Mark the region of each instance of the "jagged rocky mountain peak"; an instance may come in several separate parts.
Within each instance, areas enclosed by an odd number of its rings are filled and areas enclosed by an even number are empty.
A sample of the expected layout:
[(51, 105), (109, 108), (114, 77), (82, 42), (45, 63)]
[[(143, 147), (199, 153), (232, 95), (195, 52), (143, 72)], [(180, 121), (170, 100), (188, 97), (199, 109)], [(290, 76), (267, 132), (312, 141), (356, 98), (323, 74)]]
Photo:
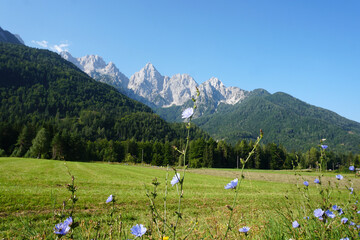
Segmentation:
[(119, 70), (113, 62), (109, 62), (105, 67), (105, 68), (109, 73), (112, 72), (113, 74), (117, 74), (115, 73), (119, 72)]
[(89, 71), (95, 70), (101, 68), (105, 68), (107, 64), (106, 63), (103, 58), (97, 55), (88, 55), (83, 57), (82, 57), (78, 59), (80, 64), (84, 66), (84, 70), (85, 69)]
[(79, 69), (84, 70), (83, 66), (80, 65), (76, 58), (75, 58), (67, 51), (62, 51), (61, 53), (60, 51), (60, 56), (64, 59), (76, 65)]
[(217, 78), (215, 77), (211, 77), (207, 82), (211, 85), (215, 87), (225, 87), (223, 83)]
[[(153, 64), (149, 62), (138, 72), (133, 75), (141, 78), (144, 80), (150, 80), (154, 78), (157, 80), (158, 80), (163, 77), (154, 66)], [(148, 78), (150, 79), (147, 79)]]
[(71, 52), (66, 51), (62, 51), (59, 53), (61, 57), (67, 60), (69, 59), (67, 58), (73, 58), (73, 56), (69, 53)]
[(193, 77), (188, 74), (182, 74), (178, 73), (178, 74), (173, 75), (170, 79), (169, 81), (173, 82), (177, 82), (178, 84), (187, 85), (191, 84), (192, 86), (195, 82), (196, 85), (198, 85), (194, 79)]
[(144, 68), (144, 70), (157, 71), (153, 64), (149, 62), (144, 66), (143, 70)]
[(82, 70), (92, 77), (102, 82), (110, 84), (126, 94), (128, 93), (130, 97), (137, 99), (150, 106), (149, 103), (154, 106), (159, 107), (168, 107), (173, 105), (180, 106), (184, 104), (190, 99), (196, 95), (196, 88), (199, 88), (201, 98), (199, 104), (205, 107), (210, 103), (215, 107), (221, 103), (234, 104), (244, 99), (248, 96), (248, 92), (236, 87), (226, 87), (220, 79), (213, 77), (199, 85), (191, 75), (178, 73), (170, 77), (162, 75), (151, 62), (146, 63), (145, 66), (128, 78), (120, 72), (113, 62), (106, 63), (99, 55), (89, 55), (79, 58), (73, 58), (70, 53), (64, 52), (60, 54), (66, 59), (74, 63)]
[(97, 55), (87, 55), (82, 57), (76, 58), (72, 56), (69, 52), (64, 51), (59, 54), (64, 58), (74, 64), (91, 77), (101, 82), (103, 82), (113, 86), (122, 91), (126, 90), (129, 82), (129, 80), (124, 74), (120, 72), (113, 62), (106, 63), (102, 57)]

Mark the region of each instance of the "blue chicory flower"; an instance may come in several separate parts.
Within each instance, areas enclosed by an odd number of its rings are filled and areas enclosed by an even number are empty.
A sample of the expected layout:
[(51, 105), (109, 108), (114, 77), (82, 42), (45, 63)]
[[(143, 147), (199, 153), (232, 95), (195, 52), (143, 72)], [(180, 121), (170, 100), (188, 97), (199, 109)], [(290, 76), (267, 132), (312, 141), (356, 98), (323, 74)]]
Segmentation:
[(139, 224), (141, 225), (137, 224), (131, 228), (131, 234), (135, 235), (136, 237), (140, 237), (146, 233), (147, 229), (141, 224)]
[(356, 225), (355, 224), (354, 222), (350, 221), (349, 225), (352, 226)]
[(354, 171), (355, 169), (355, 167), (354, 166), (350, 166), (349, 169), (350, 171)]
[(320, 182), (320, 181), (317, 177), (314, 181), (314, 183), (319, 184)]
[(224, 187), (226, 189), (232, 189), (236, 188), (236, 187), (238, 183), (238, 179), (237, 178), (233, 180)]
[(351, 187), (348, 189), (350, 190), (350, 194), (353, 194), (353, 190), (355, 190)]
[(296, 220), (293, 222), (292, 223), (293, 228), (298, 228), (300, 225)]
[(337, 176), (336, 174), (336, 178), (339, 180), (342, 180), (343, 178), (343, 176), (339, 174)]
[(328, 210), (326, 210), (325, 213), (329, 218), (335, 218), (336, 216), (332, 211)]
[(347, 237), (346, 238), (342, 238), (339, 240), (349, 240), (349, 238)]
[(113, 195), (111, 195), (107, 198), (106, 203), (108, 203), (113, 201)]
[(183, 119), (187, 119), (191, 117), (193, 115), (194, 111), (194, 109), (192, 108), (189, 108), (185, 109), (182, 113), (182, 117)]
[(338, 206), (336, 205), (334, 205), (333, 204), (332, 209), (336, 211), (339, 210)]
[(342, 209), (340, 208), (337, 210), (340, 216), (341, 215), (344, 213)]
[(73, 221), (71, 217), (67, 218), (63, 223), (58, 223), (60, 224), (55, 225), (54, 233), (60, 235), (66, 235), (70, 230), (71, 229), (70, 226), (71, 225)]
[(348, 221), (348, 218), (344, 217), (341, 219), (341, 223), (344, 224)]
[(66, 235), (70, 230), (71, 229), (70, 226), (67, 225), (63, 223), (58, 223), (60, 224), (55, 225), (54, 233), (60, 235)]
[(64, 224), (70, 225), (74, 222), (73, 221), (72, 217), (67, 218), (64, 222)]
[(325, 150), (326, 149), (329, 147), (326, 145), (321, 145), (321, 148)]
[(325, 213), (324, 212), (323, 210), (319, 208), (320, 209), (315, 209), (314, 212), (314, 216), (318, 218), (323, 217), (321, 216)]
[(360, 214), (360, 211), (358, 211), (357, 214)]
[(172, 180), (171, 181), (172, 186), (173, 186), (179, 182), (180, 178), (180, 173), (176, 173)]
[(246, 233), (250, 230), (250, 229), (251, 228), (246, 226), (241, 228), (240, 227), (239, 232)]
[(308, 181), (304, 181), (303, 183), (307, 188), (309, 185)]

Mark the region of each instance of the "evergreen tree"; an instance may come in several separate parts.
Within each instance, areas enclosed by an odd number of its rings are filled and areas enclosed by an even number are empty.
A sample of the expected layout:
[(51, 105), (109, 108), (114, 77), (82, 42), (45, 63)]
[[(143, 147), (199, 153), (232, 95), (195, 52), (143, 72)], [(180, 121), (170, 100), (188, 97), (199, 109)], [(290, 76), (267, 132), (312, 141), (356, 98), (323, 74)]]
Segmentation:
[(153, 149), (152, 151), (153, 153), (151, 165), (162, 166), (163, 164), (163, 147), (161, 143), (156, 141), (153, 145)]
[(32, 144), (32, 139), (34, 138), (34, 134), (33, 127), (29, 127), (25, 125), (22, 130), (19, 136), (17, 141), (16, 146), (12, 154), (12, 156), (17, 157), (21, 157), (25, 155), (26, 153), (30, 148)]
[(204, 151), (206, 145), (205, 140), (200, 138), (200, 139), (195, 140), (190, 142), (189, 155), (190, 163), (190, 167), (198, 168), (202, 166), (203, 161)]
[(278, 169), (283, 169), (286, 156), (285, 152), (279, 147), (274, 143), (271, 143), (266, 145), (266, 150), (268, 153), (269, 161), (270, 159), (269, 164), (271, 169), (280, 170)]
[(64, 152), (63, 154), (64, 145), (65, 145), (62, 139), (60, 134), (58, 133), (57, 133), (52, 140), (51, 144), (52, 152), (52, 159), (57, 159), (61, 160), (64, 159)]

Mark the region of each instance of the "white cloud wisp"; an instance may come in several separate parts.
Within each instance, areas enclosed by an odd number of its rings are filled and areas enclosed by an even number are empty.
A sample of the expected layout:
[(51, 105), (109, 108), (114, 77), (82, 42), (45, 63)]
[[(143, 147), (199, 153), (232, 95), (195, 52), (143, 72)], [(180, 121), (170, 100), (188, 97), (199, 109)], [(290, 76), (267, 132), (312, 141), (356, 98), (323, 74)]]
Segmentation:
[(31, 42), (35, 45), (39, 46), (43, 48), (46, 48), (52, 51), (58, 52), (59, 53), (63, 51), (68, 51), (68, 48), (70, 45), (66, 40), (65, 43), (55, 44), (49, 44), (49, 42), (45, 40), (39, 41), (32, 40)]

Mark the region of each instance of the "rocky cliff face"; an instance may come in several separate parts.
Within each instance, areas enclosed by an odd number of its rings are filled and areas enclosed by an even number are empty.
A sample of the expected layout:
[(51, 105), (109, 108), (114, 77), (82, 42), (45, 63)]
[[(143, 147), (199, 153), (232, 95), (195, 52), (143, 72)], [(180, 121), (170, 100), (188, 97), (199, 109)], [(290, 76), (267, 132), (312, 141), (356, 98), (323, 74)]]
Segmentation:
[(118, 68), (111, 62), (107, 64), (100, 56), (94, 55), (88, 55), (83, 57), (77, 58), (72, 57), (70, 53), (63, 51), (60, 55), (65, 59), (73, 63), (90, 76), (99, 81), (106, 83), (115, 87), (130, 97), (140, 101), (152, 107), (160, 108), (166, 108), (172, 106), (182, 106), (189, 100), (196, 95), (196, 87), (200, 92), (200, 97), (198, 105), (206, 109), (211, 106), (212, 111), (215, 111), (218, 105), (222, 103), (233, 105), (240, 102), (248, 96), (249, 92), (236, 87), (227, 87), (218, 79), (214, 77), (199, 85), (189, 74), (176, 74), (171, 77), (162, 75), (151, 63), (147, 63), (141, 70), (133, 74), (130, 79), (120, 72)]
[(246, 98), (249, 92), (236, 87), (226, 87), (218, 78), (212, 78), (205, 82), (199, 85), (189, 74), (176, 74), (171, 77), (161, 75), (151, 63), (147, 63), (145, 67), (131, 77), (128, 88), (133, 90), (137, 94), (149, 100), (159, 107), (180, 106), (196, 95), (196, 88), (200, 89), (201, 103), (205, 104), (209, 99), (217, 105), (221, 103), (224, 103), (233, 105)]
[(74, 58), (69, 52), (61, 52), (60, 55), (65, 59), (73, 63), (80, 69), (86, 73), (91, 77), (101, 82), (103, 82), (113, 86), (117, 88), (126, 89), (129, 82), (129, 79), (122, 73), (119, 70), (114, 63), (110, 62), (106, 64), (102, 57), (95, 55), (89, 55), (82, 57), (78, 58)]

